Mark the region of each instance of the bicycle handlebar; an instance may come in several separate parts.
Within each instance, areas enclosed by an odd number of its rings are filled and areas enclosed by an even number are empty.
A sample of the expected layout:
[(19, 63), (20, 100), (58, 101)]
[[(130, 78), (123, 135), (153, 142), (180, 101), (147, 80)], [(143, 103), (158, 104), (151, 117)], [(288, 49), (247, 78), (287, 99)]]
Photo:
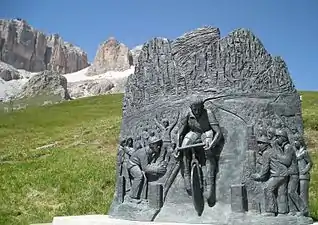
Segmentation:
[(177, 149), (178, 151), (181, 150), (190, 149), (188, 148), (202, 147), (206, 145), (202, 143), (197, 143), (199, 144), (195, 144), (181, 147), (177, 147), (176, 151)]

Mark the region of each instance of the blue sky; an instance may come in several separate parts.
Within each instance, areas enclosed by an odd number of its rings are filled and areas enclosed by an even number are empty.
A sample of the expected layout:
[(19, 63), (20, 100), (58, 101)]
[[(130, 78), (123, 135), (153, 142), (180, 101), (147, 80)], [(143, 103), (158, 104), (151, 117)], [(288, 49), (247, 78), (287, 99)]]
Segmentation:
[(318, 0), (190, 0), (160, 0), (156, 1), (148, 0), (119, 0), (115, 1), (103, 0), (1, 0), (0, 17), (5, 18), (20, 17), (27, 20), (33, 26), (45, 32), (52, 33), (58, 33), (67, 41), (79, 46), (87, 52), (91, 62), (94, 58), (98, 45), (110, 36), (114, 36), (130, 48), (143, 43), (152, 38), (158, 36), (170, 38), (175, 38), (190, 30), (206, 25), (212, 25), (220, 28), (222, 37), (235, 28), (249, 28), (259, 37), (269, 52), (274, 55), (281, 55), (285, 60), (297, 88), (301, 90), (318, 90)]

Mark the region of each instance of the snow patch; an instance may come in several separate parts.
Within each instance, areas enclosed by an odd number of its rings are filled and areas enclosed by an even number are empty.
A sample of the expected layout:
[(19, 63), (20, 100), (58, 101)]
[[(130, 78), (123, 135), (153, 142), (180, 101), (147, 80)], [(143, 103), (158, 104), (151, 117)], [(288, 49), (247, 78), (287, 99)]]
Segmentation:
[(89, 67), (83, 69), (79, 71), (72, 73), (62, 75), (67, 79), (68, 83), (91, 80), (106, 79), (113, 81), (116, 80), (120, 80), (124, 78), (126, 78), (130, 75), (134, 73), (134, 66), (131, 66), (131, 68), (127, 70), (121, 72), (119, 71), (109, 71), (105, 73), (100, 74), (91, 76), (87, 76), (86, 73)]
[(123, 71), (109, 71), (105, 73), (100, 74), (91, 76), (86, 75), (89, 67), (79, 71), (72, 73), (62, 75), (68, 80), (68, 89), (69, 93), (72, 98), (78, 98), (98, 95), (102, 94), (115, 93), (124, 93), (124, 87), (126, 83), (128, 76), (134, 73), (134, 65), (130, 69)]
[(0, 79), (0, 99), (1, 101), (5, 101), (9, 100), (9, 98), (16, 96), (21, 90), (22, 86), (32, 77), (36, 74), (38, 73), (34, 72), (31, 72), (21, 69), (17, 69), (20, 75), (20, 79), (7, 81)]
[[(77, 93), (76, 96), (70, 96), (76, 98), (91, 96), (96, 95), (95, 93), (90, 93), (87, 89), (91, 89), (92, 85), (103, 85), (109, 82), (113, 83), (114, 88), (107, 92), (108, 93), (123, 92), (124, 87), (127, 80), (128, 76), (134, 73), (134, 66), (131, 66), (131, 68), (122, 72), (118, 71), (111, 71), (97, 75), (91, 76), (87, 76), (86, 73), (89, 67), (88, 67), (76, 72), (62, 75), (67, 79), (69, 92), (72, 93)], [(19, 71), (21, 79), (15, 80), (5, 81), (0, 78), (0, 100), (5, 101), (9, 100), (10, 97), (13, 97), (20, 93), (22, 86), (27, 83), (30, 78), (37, 74), (20, 69)], [(106, 94), (105, 92), (100, 94)]]

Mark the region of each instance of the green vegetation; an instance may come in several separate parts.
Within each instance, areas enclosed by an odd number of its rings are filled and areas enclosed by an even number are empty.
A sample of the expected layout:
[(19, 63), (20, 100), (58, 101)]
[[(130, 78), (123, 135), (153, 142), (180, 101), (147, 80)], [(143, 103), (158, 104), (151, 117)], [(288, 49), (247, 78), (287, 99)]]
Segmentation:
[[(116, 148), (121, 120), (121, 109), (122, 95), (109, 95), (89, 98), (40, 107), (31, 107), (24, 110), (0, 114), (0, 224), (25, 224), (45, 222), (51, 222), (54, 216), (61, 215), (100, 214), (107, 212), (113, 196), (115, 177), (115, 168)], [(50, 148), (36, 149), (49, 144), (53, 144)]]
[[(54, 216), (68, 215), (101, 214), (106, 213), (112, 200), (115, 180), (115, 167), (116, 149), (121, 120), (121, 110), (122, 94), (117, 94), (87, 98), (59, 104), (40, 107), (30, 107), (26, 109), (9, 113), (0, 113), (0, 224), (12, 224), (16, 225), (45, 222), (51, 222)], [(303, 92), (303, 114), (306, 130), (306, 135), (313, 160), (316, 164), (312, 170), (312, 179), (310, 191), (311, 214), (318, 219), (318, 92)]]
[(318, 131), (318, 93), (316, 92), (301, 92), (301, 95), (303, 95), (302, 106), (303, 118), (305, 125), (306, 128), (313, 130)]
[(310, 204), (311, 216), (316, 220), (318, 220), (318, 92), (301, 92), (302, 98), (302, 108), (303, 118), (305, 129), (305, 134), (307, 139), (308, 149), (310, 150), (312, 159), (313, 159), (314, 165), (311, 171), (311, 175), (310, 198)]
[(30, 97), (18, 99), (11, 98), (10, 101), (4, 102), (0, 102), (0, 113), (5, 112), (11, 112), (15, 110), (23, 109), (27, 107), (31, 107), (44, 105), (58, 103), (62, 101), (61, 98), (61, 96), (57, 95), (38, 95), (40, 96)]

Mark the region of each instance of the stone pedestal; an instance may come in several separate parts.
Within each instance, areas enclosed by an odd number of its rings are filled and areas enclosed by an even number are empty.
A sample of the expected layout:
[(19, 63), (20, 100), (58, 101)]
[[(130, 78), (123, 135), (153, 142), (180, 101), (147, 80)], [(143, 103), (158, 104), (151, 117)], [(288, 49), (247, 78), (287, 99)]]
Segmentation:
[[(83, 215), (81, 216), (72, 216), (58, 217), (54, 217), (53, 221), (51, 225), (188, 225), (186, 224), (198, 225), (203, 223), (190, 223), (168, 222), (151, 222), (143, 221), (145, 222), (119, 219), (112, 218), (107, 215)], [(268, 225), (277, 225), (286, 224), (293, 225), (308, 224), (313, 222), (310, 218), (300, 217), (287, 216), (283, 217), (267, 217), (266, 220), (257, 215), (251, 215), (243, 213), (238, 214), (234, 214), (229, 218), (223, 218), (228, 221), (221, 222), (213, 222), (205, 223), (203, 224), (218, 225), (253, 225), (257, 224)], [(47, 224), (37, 224), (40, 225), (49, 225)], [(314, 223), (314, 225), (317, 225), (318, 223)]]
[[(114, 219), (110, 217), (107, 215), (86, 215), (82, 216), (78, 216), (60, 217), (55, 217), (53, 221), (52, 225), (187, 225), (184, 223), (170, 223), (152, 222), (148, 222), (134, 221), (119, 219)], [(197, 224), (193, 224), (191, 225), (195, 225)]]

